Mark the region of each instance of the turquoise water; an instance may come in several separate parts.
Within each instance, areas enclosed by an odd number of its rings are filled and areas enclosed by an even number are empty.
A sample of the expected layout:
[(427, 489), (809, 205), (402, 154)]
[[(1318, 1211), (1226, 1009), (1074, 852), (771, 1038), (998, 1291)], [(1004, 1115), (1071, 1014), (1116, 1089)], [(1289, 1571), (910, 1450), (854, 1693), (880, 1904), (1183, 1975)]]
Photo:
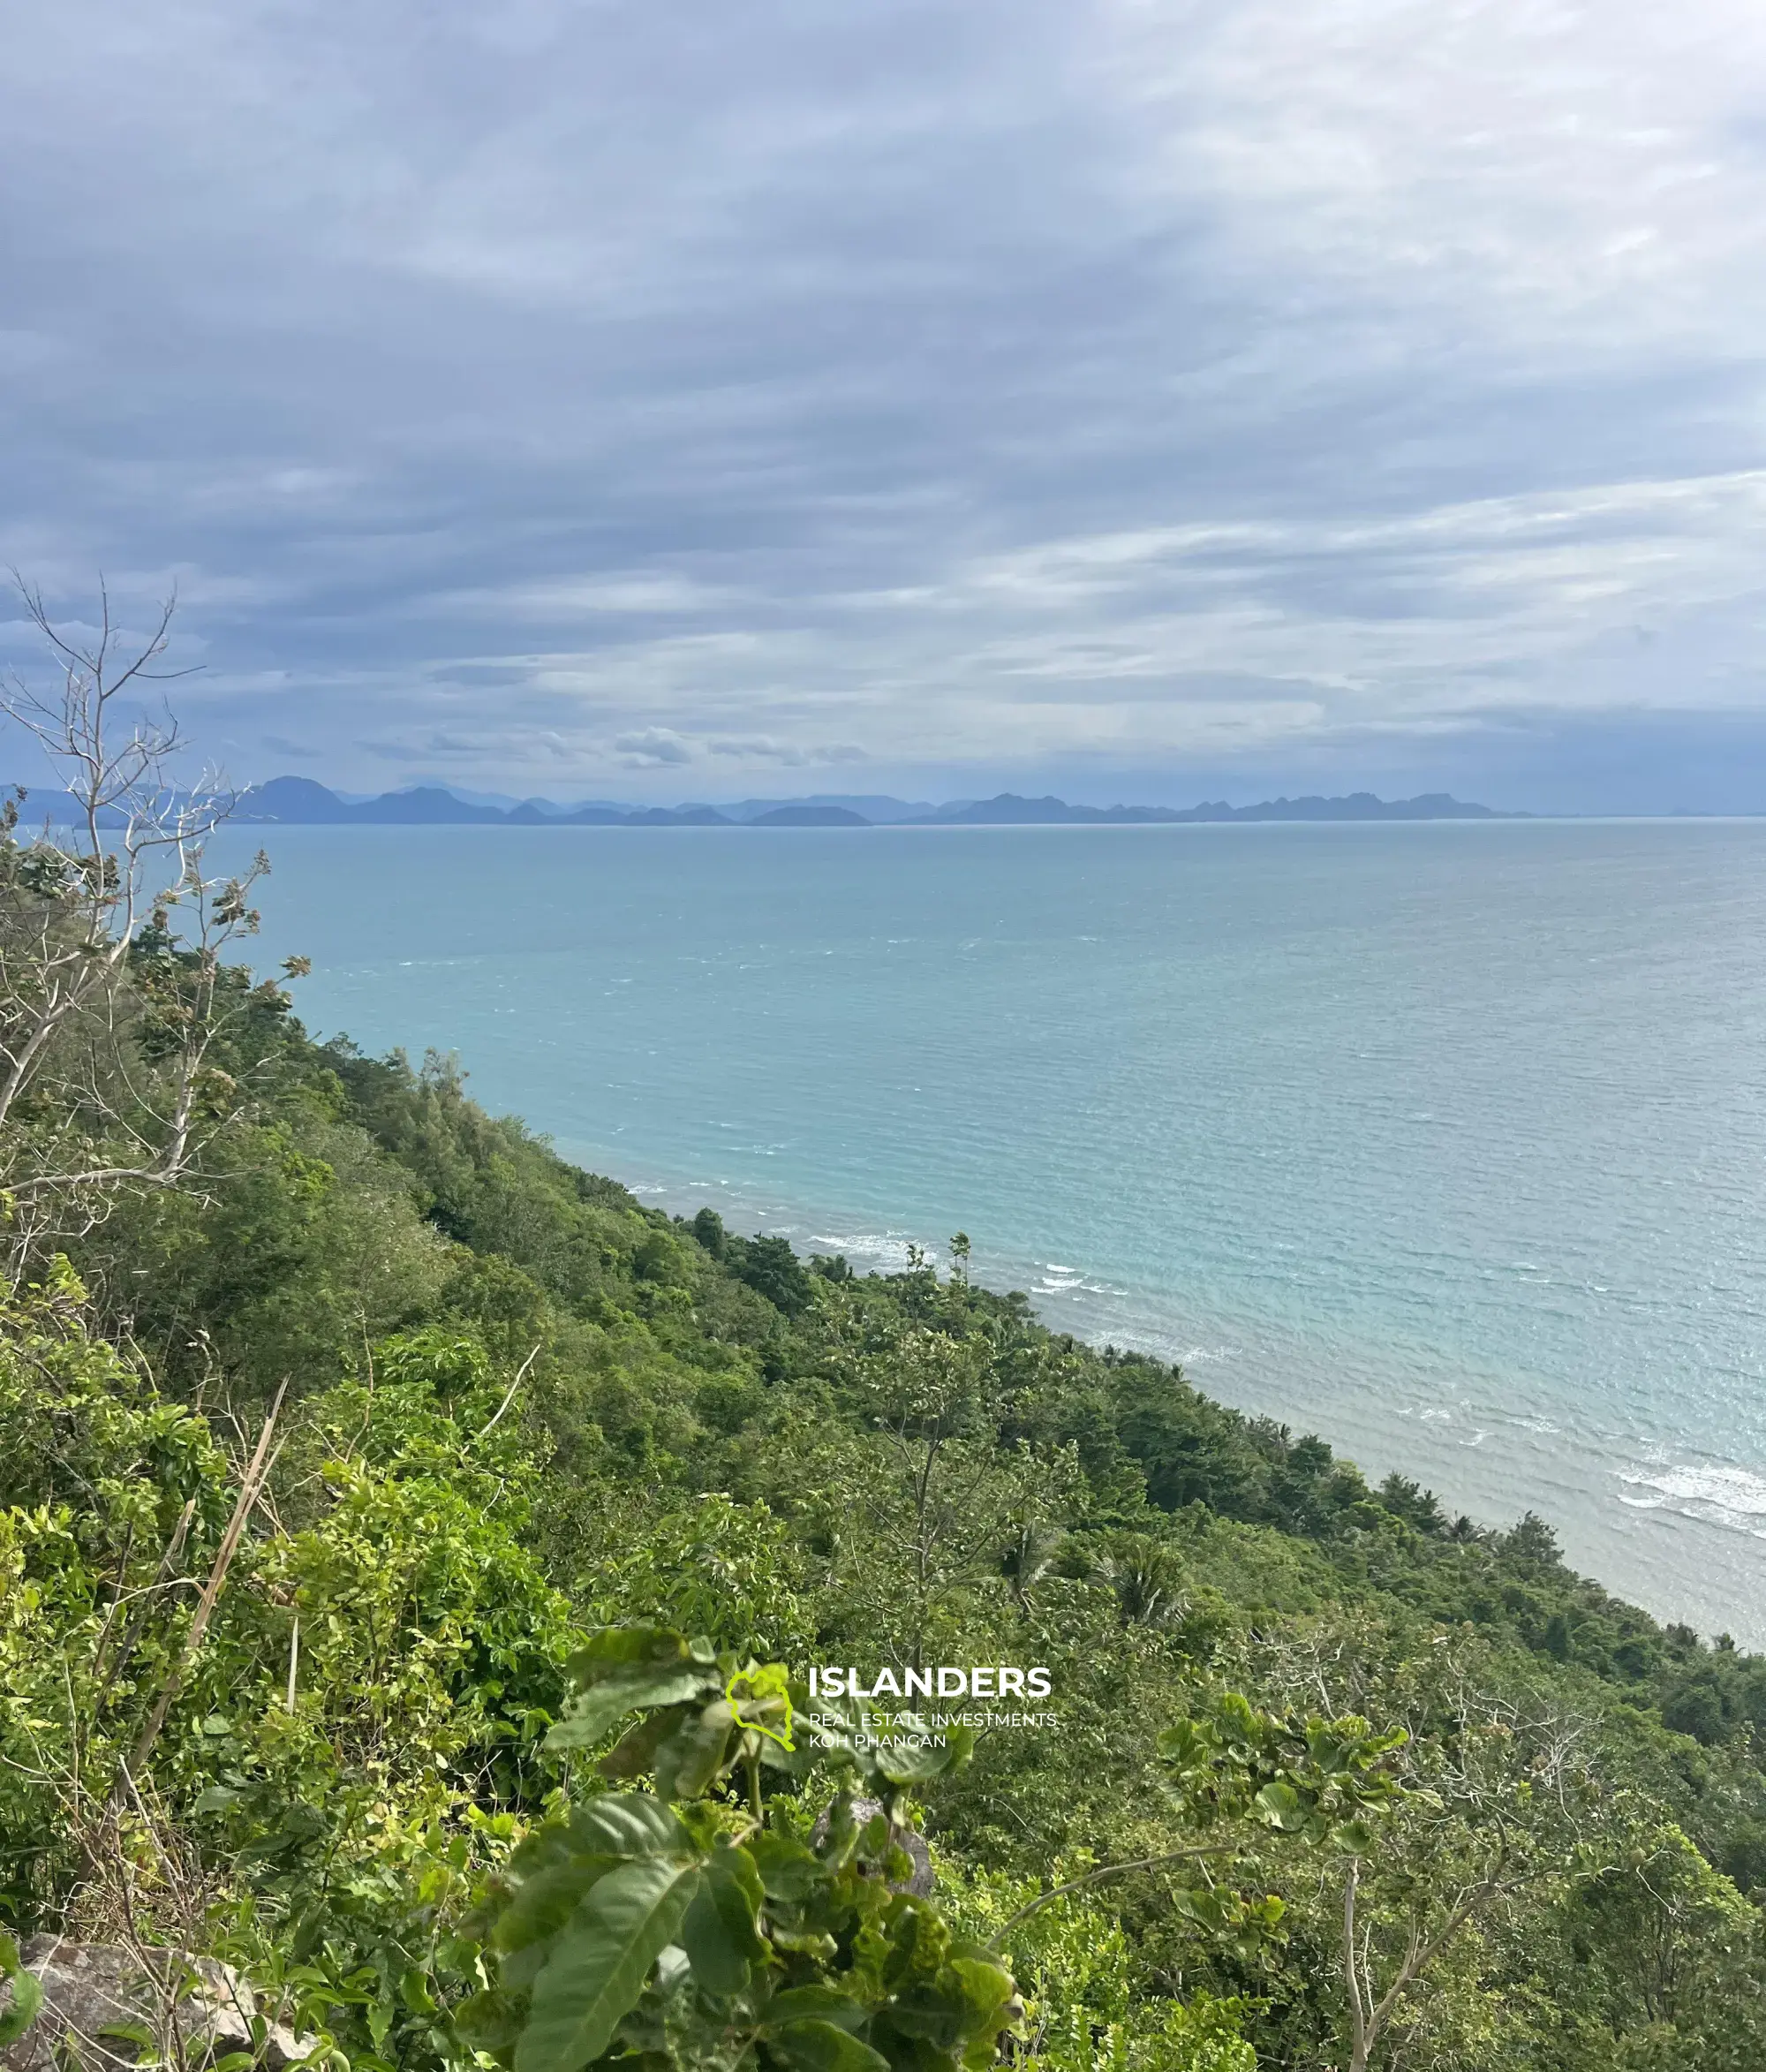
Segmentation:
[(372, 1047), (455, 1048), (489, 1107), (519, 1111), (564, 1150), (673, 1208), (712, 1200), (733, 1219), (879, 1264), (966, 1229), (984, 1280), (1028, 1289), (1052, 1325), (1177, 1357), (1211, 1394), (1324, 1433), (1377, 1475), (1398, 1465), (1485, 1520), (1544, 1513), (1578, 1563), (1658, 1612), (1766, 1642), (1766, 827), (1752, 822), (1538, 824), (828, 832), (306, 828), (269, 830), (265, 955), (311, 954), (302, 1013)]

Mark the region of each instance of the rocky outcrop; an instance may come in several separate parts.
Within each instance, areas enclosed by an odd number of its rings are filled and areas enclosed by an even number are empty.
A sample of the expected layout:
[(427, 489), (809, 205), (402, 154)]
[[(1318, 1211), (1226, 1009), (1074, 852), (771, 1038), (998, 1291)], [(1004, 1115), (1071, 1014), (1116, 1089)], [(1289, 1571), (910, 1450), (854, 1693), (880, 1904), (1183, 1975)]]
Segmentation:
[[(910, 1876), (903, 1881), (892, 1881), (892, 1889), (921, 1897), (930, 1896), (935, 1886), (935, 1873), (928, 1845), (918, 1831), (906, 1826), (891, 1826), (889, 1840), (907, 1855), (913, 1867)], [(851, 1814), (856, 1824), (861, 1827), (887, 1811), (881, 1801), (857, 1796), (851, 1802)], [(813, 1830), (813, 1839), (819, 1843), (826, 1840), (833, 1810), (829, 1808), (823, 1811)]]
[(145, 2061), (170, 2062), (194, 2069), (231, 2052), (249, 2051), (266, 2072), (279, 2072), (305, 2060), (317, 2042), (264, 2016), (253, 1987), (234, 1968), (217, 1960), (160, 1950), (130, 1951), (117, 1946), (78, 1944), (53, 1935), (38, 1935), (21, 1952), (25, 1968), (41, 1979), (43, 2005), (32, 2028), (0, 2055), (5, 2072), (57, 2072), (58, 2066), (74, 2060), (87, 2072), (124, 2072)]

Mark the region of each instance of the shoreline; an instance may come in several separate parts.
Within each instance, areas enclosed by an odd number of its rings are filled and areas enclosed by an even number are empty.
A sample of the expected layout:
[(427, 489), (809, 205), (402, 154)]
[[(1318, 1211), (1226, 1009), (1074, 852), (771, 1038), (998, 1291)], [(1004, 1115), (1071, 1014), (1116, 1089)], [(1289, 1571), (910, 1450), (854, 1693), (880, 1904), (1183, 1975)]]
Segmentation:
[(1409, 839), (1383, 823), (1329, 841), (1291, 825), (1279, 842), (1079, 843), (1012, 829), (1008, 840), (893, 845), (804, 843), (550, 842), (545, 874), (532, 844), (457, 841), (449, 829), (322, 829), (279, 840), (260, 958), (312, 955), (300, 1013), (378, 1050), (403, 1043), (458, 1054), (488, 1108), (521, 1113), (588, 1166), (629, 1176), (669, 1206), (727, 1206), (734, 1229), (771, 1228), (882, 1267), (966, 1226), (987, 1286), (1022, 1289), (1052, 1327), (1181, 1360), (1206, 1394), (1326, 1439), (1377, 1479), (1391, 1469), (1433, 1486), (1455, 1511), (1504, 1524), (1529, 1509), (1553, 1521), (1574, 1564), (1633, 1600), (1711, 1633), (1748, 1627), (1766, 1592), (1766, 1397), (1762, 1396), (1766, 1236), (1756, 1191), (1766, 1114), (1757, 1097), (1766, 972), (1747, 947), (1766, 926), (1759, 823), (1635, 826), (1502, 821), (1502, 837)]
[[(972, 1278), (996, 1293), (1023, 1293), (1038, 1323), (1098, 1349), (1111, 1344), (1181, 1366), (1186, 1381), (1225, 1406), (1321, 1437), (1375, 1484), (1394, 1471), (1432, 1488), (1450, 1514), (1468, 1513), (1478, 1525), (1506, 1530), (1530, 1510), (1554, 1529), (1571, 1568), (1664, 1622), (1685, 1622), (1709, 1638), (1726, 1631), (1743, 1647), (1766, 1651), (1766, 1476), (1680, 1442), (1657, 1461), (1638, 1460), (1615, 1433), (1602, 1443), (1462, 1388), (1449, 1406), (1412, 1381), (1416, 1401), (1395, 1405), (1385, 1393), (1404, 1363), (1392, 1360), (1390, 1374), (1360, 1378), (1340, 1364), (1354, 1356), (1287, 1343), (1284, 1358), (1273, 1348), (1282, 1335), (1268, 1320), (1221, 1318), (1215, 1331), (1184, 1334), (1151, 1313), (1109, 1315), (1108, 1303), (1136, 1304), (1136, 1290), (1113, 1286), (1099, 1274), (995, 1253), (973, 1230)], [(725, 1182), (626, 1176), (628, 1155), (558, 1136), (552, 1146), (567, 1161), (617, 1181), (645, 1204), (679, 1216), (710, 1205), (732, 1228), (787, 1237), (800, 1252), (843, 1253), (858, 1271), (902, 1271), (911, 1243), (942, 1267), (949, 1232), (934, 1239), (904, 1229), (841, 1232), (840, 1222), (864, 1221), (805, 1210)], [(1746, 1484), (1734, 1494), (1759, 1498), (1762, 1528), (1729, 1525), (1674, 1503), (1701, 1501), (1696, 1486), (1639, 1497), (1649, 1466), (1665, 1482)], [(1487, 1473), (1453, 1483), (1468, 1452), (1499, 1458), (1498, 1439), (1521, 1456), (1515, 1471), (1537, 1486), (1496, 1494)], [(1309, 1398), (1293, 1383), (1301, 1373), (1327, 1387)], [(1716, 1584), (1708, 1592), (1681, 1585), (1688, 1575)], [(1051, 1304), (1064, 1297), (1081, 1313), (1068, 1317)], [(1049, 1272), (1071, 1276), (1050, 1287)]]

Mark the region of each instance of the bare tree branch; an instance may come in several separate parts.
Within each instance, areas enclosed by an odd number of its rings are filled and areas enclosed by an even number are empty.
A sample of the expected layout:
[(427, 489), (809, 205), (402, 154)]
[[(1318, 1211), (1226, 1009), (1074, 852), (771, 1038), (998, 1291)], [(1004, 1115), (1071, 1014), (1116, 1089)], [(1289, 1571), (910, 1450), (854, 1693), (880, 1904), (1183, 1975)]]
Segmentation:
[(102, 584), (95, 637), (57, 626), (42, 593), (13, 576), (49, 658), (49, 681), (41, 686), (14, 676), (0, 686), (0, 720), (36, 746), (60, 786), (35, 834), (20, 834), (21, 789), (0, 807), (0, 1177), (15, 1259), (97, 1223), (123, 1189), (168, 1187), (187, 1177), (200, 1146), (238, 1110), (238, 1088), (212, 1061), (226, 1018), (223, 952), (258, 925), (249, 896), (268, 866), (260, 853), (243, 873), (218, 876), (206, 868), (205, 844), (238, 801), (214, 771), (180, 785), (177, 766), (186, 747), (175, 717), (133, 713), (132, 702), (146, 687), (192, 673), (159, 666), (170, 646), (177, 596), (165, 600), (145, 633), (125, 639)]

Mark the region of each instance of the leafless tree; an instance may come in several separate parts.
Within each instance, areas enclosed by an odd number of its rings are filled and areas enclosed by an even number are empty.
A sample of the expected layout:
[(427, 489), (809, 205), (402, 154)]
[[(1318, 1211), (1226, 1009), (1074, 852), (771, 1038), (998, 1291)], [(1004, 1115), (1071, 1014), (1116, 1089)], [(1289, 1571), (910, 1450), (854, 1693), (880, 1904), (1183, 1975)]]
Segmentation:
[(1466, 1932), (1564, 1879), (1579, 1856), (1615, 1844), (1589, 1774), (1588, 1722), (1545, 1693), (1497, 1698), (1460, 1683), (1450, 1697), (1452, 1731), (1437, 1735), (1435, 1761), (1419, 1779), (1386, 1842), (1398, 1857), (1398, 1890), (1381, 1894), (1382, 1872), (1395, 1867), (1349, 1857), (1343, 1876), (1339, 1962), (1349, 2016), (1347, 2072), (1367, 2072), (1377, 2062), (1399, 2063), (1415, 2032), (1416, 1999), (1429, 1989), (1430, 1974)]
[(148, 688), (189, 672), (164, 667), (177, 598), (167, 599), (145, 633), (126, 637), (102, 588), (95, 631), (63, 631), (49, 616), (42, 594), (14, 574), (27, 616), (45, 641), (49, 674), (38, 684), (14, 674), (0, 688), (0, 721), (36, 746), (59, 787), (37, 832), (21, 834), (22, 788), (0, 809), (0, 1189), (9, 1199), (14, 1255), (71, 1229), (91, 1227), (123, 1188), (170, 1186), (186, 1177), (200, 1146), (236, 1107), (238, 1088), (211, 1061), (219, 1029), (223, 951), (258, 924), (249, 894), (268, 866), (261, 852), (244, 873), (215, 875), (205, 867), (206, 842), (233, 809), (236, 798), (212, 771), (181, 786), (177, 773), (187, 745), (168, 709), (155, 717), (137, 703)]

